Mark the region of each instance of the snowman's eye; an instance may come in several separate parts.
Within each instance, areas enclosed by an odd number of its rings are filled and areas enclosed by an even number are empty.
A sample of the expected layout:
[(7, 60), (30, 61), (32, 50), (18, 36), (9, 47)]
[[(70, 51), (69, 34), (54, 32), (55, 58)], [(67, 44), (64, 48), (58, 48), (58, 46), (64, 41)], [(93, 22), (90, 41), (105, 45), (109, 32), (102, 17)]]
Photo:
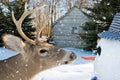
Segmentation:
[(100, 57), (101, 54), (101, 49), (100, 45), (97, 49), (97, 52)]

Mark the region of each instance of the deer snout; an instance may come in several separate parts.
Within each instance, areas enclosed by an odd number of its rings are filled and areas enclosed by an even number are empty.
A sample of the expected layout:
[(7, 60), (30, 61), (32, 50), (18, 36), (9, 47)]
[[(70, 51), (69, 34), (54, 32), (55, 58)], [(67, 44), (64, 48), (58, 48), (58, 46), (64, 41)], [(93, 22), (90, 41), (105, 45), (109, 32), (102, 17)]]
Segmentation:
[(75, 60), (77, 57), (75, 53), (74, 52), (71, 52), (67, 53), (63, 59), (63, 63), (66, 64), (68, 64), (74, 61), (75, 61)]
[(73, 60), (74, 62), (77, 57), (75, 53), (71, 51), (66, 51), (62, 49), (59, 50), (62, 52), (64, 52), (64, 54), (62, 58), (59, 62), (61, 63), (59, 64), (68, 64), (73, 62)]

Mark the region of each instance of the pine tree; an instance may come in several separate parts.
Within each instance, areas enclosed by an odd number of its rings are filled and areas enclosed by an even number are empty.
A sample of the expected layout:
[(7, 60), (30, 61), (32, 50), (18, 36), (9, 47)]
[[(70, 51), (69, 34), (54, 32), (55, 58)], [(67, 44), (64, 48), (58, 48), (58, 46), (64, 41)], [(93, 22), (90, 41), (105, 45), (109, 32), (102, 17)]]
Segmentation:
[[(6, 28), (4, 23), (5, 23), (7, 22), (3, 20), (6, 19), (6, 18), (2, 10), (2, 7), (0, 5), (0, 35), (1, 37), (3, 33), (6, 32)], [(2, 40), (0, 36), (0, 46), (2, 46)]]
[(101, 1), (97, 0), (93, 0), (96, 1), (95, 6), (94, 4), (93, 8), (88, 8), (88, 9), (91, 13), (87, 15), (91, 18), (92, 22), (91, 21), (86, 23), (84, 27), (83, 28), (86, 32), (85, 37), (83, 37), (84, 43), (85, 41), (86, 46), (84, 46), (84, 49), (88, 50), (92, 50), (96, 47), (97, 41), (97, 34), (103, 31), (108, 30), (109, 27), (113, 19), (114, 15), (118, 12), (120, 12), (120, 7), (119, 3), (120, 5), (120, 0), (103, 0)]
[[(24, 6), (26, 1), (28, 2), (28, 0), (16, 0), (15, 1), (2, 3), (7, 7), (8, 11), (7, 12), (2, 12), (0, 15), (1, 17), (2, 13), (3, 13), (4, 16), (0, 19), (4, 21), (3, 23), (2, 21), (3, 25), (4, 25), (3, 27), (1, 23), (0, 25), (0, 29), (2, 32), (0, 35), (1, 36), (5, 33), (8, 33), (21, 37), (18, 32), (16, 27), (12, 19), (11, 12), (12, 8), (13, 9), (15, 16), (16, 19), (18, 20), (20, 18), (24, 11)], [(33, 31), (34, 33), (35, 29), (32, 25), (31, 22), (31, 18), (29, 16), (23, 21), (22, 28), (24, 33), (30, 38), (34, 39), (34, 35), (32, 33)], [(1, 46), (2, 46), (2, 42), (0, 41)], [(1, 37), (0, 38), (1, 41)]]
[(98, 34), (96, 27), (96, 23), (91, 21), (90, 22), (86, 22), (84, 27), (83, 28), (83, 29), (85, 32), (83, 36), (82, 37), (84, 45), (83, 43), (82, 45), (84, 50), (86, 50), (90, 51), (95, 48), (95, 47), (97, 43), (96, 40), (97, 42), (97, 32)]

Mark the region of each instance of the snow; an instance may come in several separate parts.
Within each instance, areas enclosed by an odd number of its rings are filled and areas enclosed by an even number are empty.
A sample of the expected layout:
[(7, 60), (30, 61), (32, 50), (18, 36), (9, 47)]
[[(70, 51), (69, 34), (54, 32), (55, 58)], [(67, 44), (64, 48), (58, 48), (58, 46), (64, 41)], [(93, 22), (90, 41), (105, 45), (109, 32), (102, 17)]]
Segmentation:
[(37, 75), (33, 80), (90, 80), (94, 75), (93, 70), (94, 72), (93, 67), (93, 63), (88, 63), (86, 64), (72, 65), (65, 65), (50, 69), (43, 72)]
[(16, 55), (18, 54), (14, 52), (5, 48), (0, 48), (0, 60), (3, 60)]
[[(53, 68), (47, 70), (42, 72), (35, 76), (32, 80), (91, 80), (92, 77), (94, 77), (94, 64), (93, 66), (94, 62), (92, 61), (88, 61), (81, 59), (81, 56), (96, 56), (90, 52), (87, 52), (83, 50), (74, 48), (63, 48), (66, 50), (72, 51), (76, 53), (77, 54), (77, 58), (75, 62), (67, 65), (63, 65)], [(4, 48), (0, 48), (0, 60), (3, 60), (16, 55), (18, 54), (14, 52)]]

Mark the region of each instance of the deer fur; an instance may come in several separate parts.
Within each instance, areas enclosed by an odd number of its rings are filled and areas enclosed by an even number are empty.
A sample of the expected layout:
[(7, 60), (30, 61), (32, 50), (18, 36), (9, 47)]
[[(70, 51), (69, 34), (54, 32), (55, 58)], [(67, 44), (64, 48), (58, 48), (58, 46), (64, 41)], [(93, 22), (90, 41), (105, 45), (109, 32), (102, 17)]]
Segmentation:
[(3, 40), (6, 47), (7, 48), (16, 52), (18, 52), (20, 53), (15, 56), (11, 57), (5, 60), (0, 61), (0, 79), (3, 80), (31, 80), (34, 76), (42, 71), (62, 64), (67, 64), (73, 61), (74, 59), (75, 61), (76, 55), (72, 52), (66, 51), (57, 47), (54, 46), (45, 42), (40, 43), (35, 45), (32, 45), (28, 43), (23, 42), (22, 39), (19, 38), (15, 36), (8, 34), (7, 34), (3, 36)]

